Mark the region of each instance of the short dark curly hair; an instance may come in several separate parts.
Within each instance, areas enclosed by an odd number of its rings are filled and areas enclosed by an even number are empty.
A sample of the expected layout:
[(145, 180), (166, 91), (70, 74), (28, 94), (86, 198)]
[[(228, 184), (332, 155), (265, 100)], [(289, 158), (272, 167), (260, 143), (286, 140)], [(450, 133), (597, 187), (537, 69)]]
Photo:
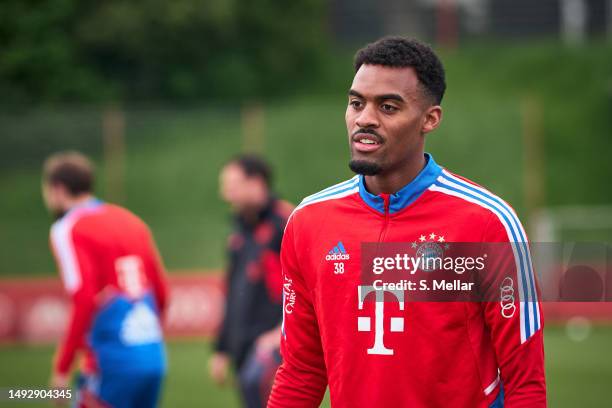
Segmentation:
[(413, 39), (409, 39), (401, 37), (385, 37), (367, 45), (356, 53), (354, 61), (355, 73), (364, 64), (379, 65), (389, 67), (412, 67), (414, 70), (426, 96), (428, 96), (434, 104), (440, 104), (444, 95), (446, 87), (444, 68), (440, 60), (430, 47)]

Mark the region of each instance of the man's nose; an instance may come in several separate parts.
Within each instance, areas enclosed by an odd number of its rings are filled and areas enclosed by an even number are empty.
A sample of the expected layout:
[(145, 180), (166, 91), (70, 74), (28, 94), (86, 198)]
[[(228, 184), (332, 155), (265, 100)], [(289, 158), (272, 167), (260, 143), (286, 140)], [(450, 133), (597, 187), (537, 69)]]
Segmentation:
[(378, 115), (375, 106), (371, 104), (367, 104), (359, 113), (357, 117), (355, 122), (358, 127), (363, 128), (373, 127), (375, 128), (379, 126)]

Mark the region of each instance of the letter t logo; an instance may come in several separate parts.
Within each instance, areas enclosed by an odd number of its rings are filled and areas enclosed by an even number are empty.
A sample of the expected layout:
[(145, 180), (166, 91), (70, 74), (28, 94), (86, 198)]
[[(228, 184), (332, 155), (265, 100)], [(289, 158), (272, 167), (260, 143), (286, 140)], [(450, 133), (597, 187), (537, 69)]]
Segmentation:
[[(386, 348), (383, 341), (384, 333), (384, 296), (385, 292), (389, 292), (398, 300), (400, 310), (404, 310), (404, 291), (398, 290), (376, 290), (372, 285), (362, 285), (358, 287), (359, 310), (363, 310), (364, 301), (370, 292), (375, 292), (375, 338), (374, 345), (366, 351), (368, 354), (389, 355), (394, 355), (393, 349)], [(390, 324), (390, 328), (391, 332), (404, 332), (404, 317), (391, 317)], [(358, 316), (358, 331), (363, 332), (371, 332), (371, 318), (367, 316)]]

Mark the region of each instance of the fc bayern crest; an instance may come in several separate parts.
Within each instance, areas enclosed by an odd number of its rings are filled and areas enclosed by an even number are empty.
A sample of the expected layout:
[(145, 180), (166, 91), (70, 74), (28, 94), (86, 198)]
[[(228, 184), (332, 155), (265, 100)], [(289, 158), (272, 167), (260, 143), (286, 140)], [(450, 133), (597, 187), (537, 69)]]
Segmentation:
[(416, 250), (416, 257), (423, 260), (419, 269), (425, 272), (430, 272), (435, 271), (436, 259), (442, 259), (444, 256), (444, 250), (449, 248), (447, 243), (446, 245), (444, 236), (432, 233), (428, 235), (421, 235), (417, 241), (412, 243), (412, 248)]

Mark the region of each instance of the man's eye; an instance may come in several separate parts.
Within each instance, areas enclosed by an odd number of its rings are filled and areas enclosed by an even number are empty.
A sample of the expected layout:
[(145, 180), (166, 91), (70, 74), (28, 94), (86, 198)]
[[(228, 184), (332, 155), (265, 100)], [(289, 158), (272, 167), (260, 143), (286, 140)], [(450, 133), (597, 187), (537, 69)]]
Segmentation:
[(382, 106), (381, 104), (381, 109), (386, 112), (388, 113), (395, 112), (397, 109), (398, 108), (394, 106), (389, 104), (383, 104)]
[(362, 106), (361, 101), (357, 100), (351, 100), (349, 103), (352, 107), (357, 108), (361, 107)]

